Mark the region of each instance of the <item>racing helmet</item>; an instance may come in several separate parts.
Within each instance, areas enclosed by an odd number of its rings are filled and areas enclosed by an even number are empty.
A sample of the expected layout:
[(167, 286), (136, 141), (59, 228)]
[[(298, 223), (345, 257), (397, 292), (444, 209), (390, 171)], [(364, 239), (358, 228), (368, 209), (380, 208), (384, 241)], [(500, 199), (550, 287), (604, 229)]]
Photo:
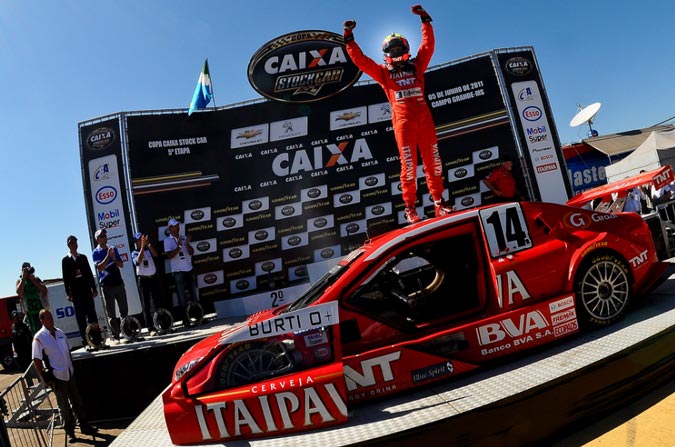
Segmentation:
[(384, 54), (384, 61), (389, 65), (396, 65), (407, 61), (410, 59), (409, 46), (407, 39), (399, 34), (393, 33), (387, 36), (386, 36), (382, 44), (382, 50)]

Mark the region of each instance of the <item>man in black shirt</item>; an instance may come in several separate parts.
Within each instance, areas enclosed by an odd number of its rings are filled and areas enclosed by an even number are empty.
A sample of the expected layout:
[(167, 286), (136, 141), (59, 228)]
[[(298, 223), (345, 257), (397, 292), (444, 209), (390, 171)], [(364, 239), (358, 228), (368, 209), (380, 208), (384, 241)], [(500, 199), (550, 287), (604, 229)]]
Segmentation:
[(86, 335), (87, 323), (92, 324), (98, 324), (98, 320), (95, 307), (94, 298), (98, 294), (94, 277), (87, 257), (83, 254), (77, 253), (78, 245), (77, 238), (72, 235), (67, 238), (68, 253), (62, 260), (62, 273), (67, 299), (73, 303), (74, 309), (79, 331), (82, 338), (83, 346), (87, 345)]

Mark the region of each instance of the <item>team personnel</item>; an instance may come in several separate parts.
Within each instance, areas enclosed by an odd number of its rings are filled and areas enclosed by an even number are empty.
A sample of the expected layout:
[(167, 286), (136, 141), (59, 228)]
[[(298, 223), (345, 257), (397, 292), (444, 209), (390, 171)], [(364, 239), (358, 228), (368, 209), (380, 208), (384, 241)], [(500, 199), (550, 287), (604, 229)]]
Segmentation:
[(183, 316), (185, 326), (189, 325), (190, 319), (187, 313), (185, 291), (187, 289), (190, 296), (190, 303), (199, 303), (199, 298), (192, 263), (192, 257), (194, 253), (194, 249), (191, 244), (191, 235), (180, 235), (180, 223), (175, 219), (171, 219), (168, 223), (169, 234), (164, 240), (164, 251), (170, 262), (171, 271), (175, 282), (177, 295), (180, 307), (179, 312)]
[(521, 200), (522, 198), (517, 188), (515, 180), (512, 174), (513, 162), (510, 158), (503, 158), (501, 164), (490, 172), (483, 180), (484, 184), (491, 190), (494, 195), (492, 203), (497, 203), (515, 201)]
[(417, 187), (416, 172), (418, 161), (417, 150), (421, 155), (428, 188), (434, 202), (436, 216), (447, 215), (453, 210), (444, 203), (443, 196), (444, 189), (442, 176), (443, 166), (439, 152), (434, 122), (425, 98), (425, 86), (424, 73), (428, 66), (434, 50), (435, 40), (430, 15), (419, 5), (414, 5), (412, 9), (413, 14), (420, 15), (422, 22), (422, 42), (415, 58), (411, 58), (407, 39), (399, 34), (391, 34), (386, 37), (382, 45), (385, 64), (378, 64), (364, 54), (354, 39), (353, 30), (357, 23), (353, 20), (344, 21), (344, 38), (349, 56), (360, 69), (374, 79), (383, 89), (392, 107), (392, 123), (400, 157), (401, 167), (400, 177), (406, 218), (409, 223), (419, 222), (420, 218), (415, 208), (417, 197)]
[(136, 269), (137, 283), (142, 303), (144, 322), (150, 334), (156, 333), (153, 321), (153, 317), (157, 308), (160, 307), (158, 302), (160, 298), (159, 287), (157, 276), (157, 268), (155, 260), (159, 255), (152, 243), (148, 240), (148, 236), (138, 231), (134, 236), (136, 248), (131, 254), (132, 261)]
[(94, 277), (88, 260), (86, 256), (78, 252), (78, 238), (71, 234), (67, 239), (68, 253), (62, 259), (62, 275), (66, 294), (68, 301), (72, 302), (74, 307), (77, 324), (82, 340), (83, 346), (87, 346), (86, 331), (88, 324), (98, 325), (98, 319), (95, 307), (94, 299), (98, 294)]
[(119, 309), (120, 315), (122, 319), (126, 318), (128, 314), (128, 306), (125, 286), (120, 269), (123, 268), (124, 264), (117, 249), (107, 245), (107, 234), (106, 230), (98, 230), (95, 234), (95, 238), (98, 244), (92, 254), (92, 259), (96, 266), (108, 317), (113, 340), (120, 340), (120, 327), (121, 321), (116, 312), (115, 303)]
[(64, 427), (70, 442), (76, 442), (75, 434), (76, 416), (80, 426), (80, 430), (83, 434), (96, 435), (97, 429), (88, 423), (86, 411), (74, 378), (75, 372), (66, 335), (63, 331), (55, 327), (53, 317), (49, 310), (43, 309), (38, 313), (42, 328), (36, 333), (32, 343), (32, 357), (38, 375), (45, 386), (51, 387), (54, 391), (63, 421)]

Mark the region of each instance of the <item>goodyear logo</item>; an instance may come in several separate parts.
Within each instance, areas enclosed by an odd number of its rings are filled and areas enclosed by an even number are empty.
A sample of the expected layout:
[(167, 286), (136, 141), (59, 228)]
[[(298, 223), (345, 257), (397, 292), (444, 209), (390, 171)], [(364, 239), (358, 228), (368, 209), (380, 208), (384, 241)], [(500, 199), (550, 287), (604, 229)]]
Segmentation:
[(255, 90), (269, 99), (282, 102), (301, 103), (318, 101), (332, 96), (348, 88), (358, 80), (361, 73), (347, 55), (342, 35), (333, 32), (316, 30), (294, 32), (280, 36), (266, 43), (254, 54), (249, 63), (248, 70), (249, 82)]

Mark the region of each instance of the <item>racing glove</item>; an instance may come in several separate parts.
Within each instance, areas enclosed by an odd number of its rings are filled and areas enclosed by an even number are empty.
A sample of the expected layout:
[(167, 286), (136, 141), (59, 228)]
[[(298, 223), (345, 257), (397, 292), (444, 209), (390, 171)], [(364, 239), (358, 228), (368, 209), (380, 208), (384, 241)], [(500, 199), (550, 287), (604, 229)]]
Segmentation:
[(417, 5), (412, 6), (411, 10), (413, 14), (419, 15), (423, 23), (431, 22), (433, 20), (430, 16), (426, 11), (421, 5), (417, 4)]
[(353, 20), (346, 20), (343, 25), (344, 29), (343, 35), (345, 43), (352, 41), (354, 39), (352, 30), (356, 27), (356, 22)]

